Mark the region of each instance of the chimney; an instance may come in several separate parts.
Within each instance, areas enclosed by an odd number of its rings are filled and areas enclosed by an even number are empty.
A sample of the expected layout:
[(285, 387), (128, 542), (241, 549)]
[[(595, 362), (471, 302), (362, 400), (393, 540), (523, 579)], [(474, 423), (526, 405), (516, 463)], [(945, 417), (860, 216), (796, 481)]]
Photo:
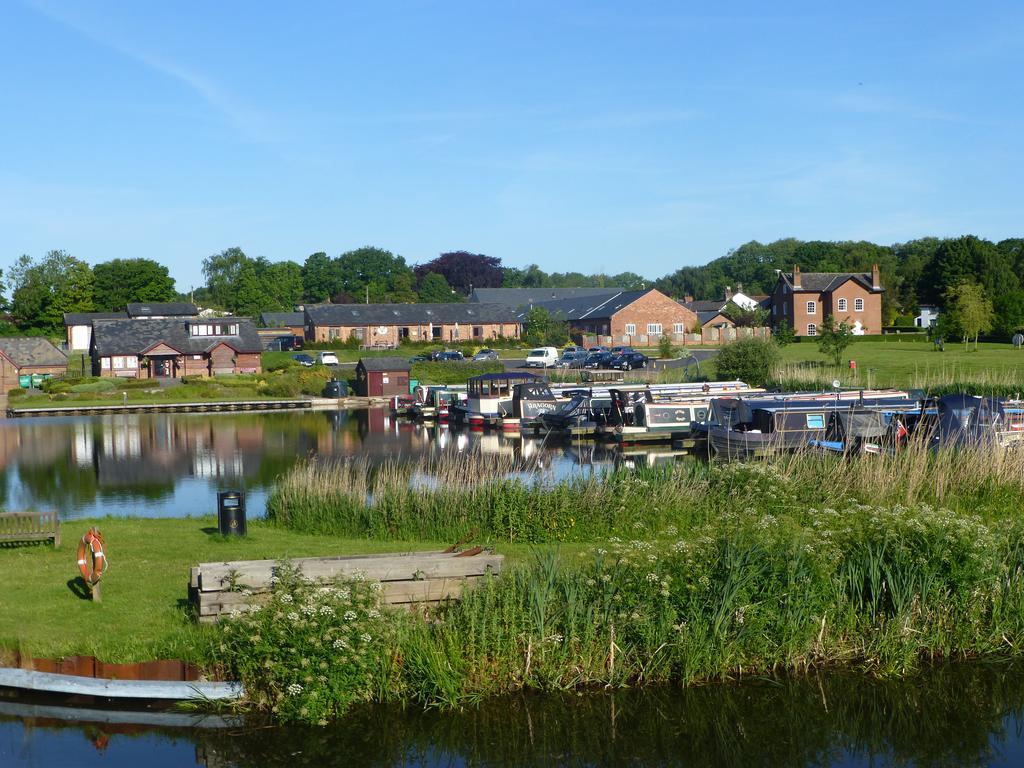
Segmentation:
[(726, 286), (725, 289), (724, 299), (727, 302), (731, 300), (733, 294), (730, 286)]
[(737, 282), (737, 290), (736, 288), (737, 293), (742, 293), (743, 291), (742, 283), (741, 282)]
[(872, 265), (872, 286), (873, 290), (880, 290), (882, 286), (880, 282), (880, 271), (877, 263)]
[(693, 302), (695, 298), (691, 295), (684, 295), (683, 300), (684, 303), (688, 304)]
[(794, 265), (793, 276), (792, 280), (794, 289), (802, 289), (801, 276), (800, 269), (798, 265)]

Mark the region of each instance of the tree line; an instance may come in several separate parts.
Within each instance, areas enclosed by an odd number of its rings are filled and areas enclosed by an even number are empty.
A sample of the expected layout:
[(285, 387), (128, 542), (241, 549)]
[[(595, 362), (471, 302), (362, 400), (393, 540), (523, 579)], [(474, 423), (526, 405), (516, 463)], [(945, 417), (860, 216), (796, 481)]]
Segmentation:
[[(1007, 336), (1024, 327), (1024, 237), (993, 242), (972, 236), (954, 238), (925, 238), (888, 246), (867, 242), (832, 242), (785, 239), (766, 244), (751, 241), (702, 266), (682, 268), (652, 283), (633, 271), (613, 274), (574, 272), (548, 273), (535, 264), (522, 268), (503, 265), (500, 258), (464, 251), (445, 252), (425, 263), (409, 265), (401, 255), (370, 245), (335, 255), (315, 252), (302, 261), (271, 261), (261, 256), (251, 257), (235, 246), (203, 259), (204, 285), (187, 294), (180, 293), (166, 267), (148, 258), (116, 259), (91, 266), (63, 251), (51, 251), (38, 260), (23, 255), (6, 275), (10, 299), (4, 299), (8, 325), (21, 331), (58, 332), (65, 312), (120, 311), (131, 301), (193, 300), (199, 305), (250, 317), (263, 311), (286, 311), (304, 303), (439, 303), (465, 301), (474, 288), (511, 288), (612, 287), (635, 291), (652, 286), (673, 297), (720, 298), (728, 285), (749, 294), (771, 293), (779, 271), (799, 265), (804, 272), (868, 271), (877, 263), (883, 275), (883, 324), (911, 324), (921, 303), (972, 310), (971, 336), (992, 331)], [(944, 330), (952, 335), (966, 330), (948, 325), (956, 316), (950, 312)]]

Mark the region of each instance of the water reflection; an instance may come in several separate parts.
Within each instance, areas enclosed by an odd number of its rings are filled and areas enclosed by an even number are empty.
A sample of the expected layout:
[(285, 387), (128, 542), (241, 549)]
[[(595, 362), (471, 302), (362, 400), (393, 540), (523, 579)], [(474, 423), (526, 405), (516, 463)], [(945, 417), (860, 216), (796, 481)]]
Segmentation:
[(760, 680), (687, 689), (656, 689), (564, 696), (515, 696), (462, 712), (422, 712), (392, 707), (359, 709), (343, 722), (324, 728), (164, 729), (94, 723), (63, 724), (52, 718), (0, 718), (0, 765), (59, 765), (58, 753), (79, 756), (76, 765), (129, 766), (144, 758), (147, 766), (200, 764), (212, 768), (240, 766), (546, 766), (551, 765), (740, 766), (1007, 766), (1024, 764), (1024, 742), (1021, 731), (1024, 696), (1024, 669), (986, 664), (947, 665), (907, 680), (875, 680), (849, 673), (831, 673), (802, 679)]
[(663, 449), (623, 454), (594, 442), (558, 443), (496, 433), (452, 432), (446, 427), (431, 427), (393, 418), (386, 409), (348, 411), (217, 414), (141, 414), (0, 421), (0, 493), (6, 509), (57, 509), (64, 518), (109, 515), (170, 516), (212, 513), (215, 490), (226, 488), (247, 489), (250, 514), (262, 514), (267, 489), (278, 475), (303, 456), (361, 456), (373, 463), (395, 458), (412, 460), (439, 451), (482, 452), (526, 459), (555, 478), (620, 463), (630, 466), (655, 460), (651, 457), (675, 458)]

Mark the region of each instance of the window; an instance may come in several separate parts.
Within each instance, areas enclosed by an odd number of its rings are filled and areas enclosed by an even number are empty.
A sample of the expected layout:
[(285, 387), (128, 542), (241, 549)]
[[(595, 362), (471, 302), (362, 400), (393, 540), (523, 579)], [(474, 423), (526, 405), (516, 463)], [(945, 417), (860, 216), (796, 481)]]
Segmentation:
[(101, 368), (104, 370), (109, 370), (111, 367), (111, 359), (108, 357), (102, 357), (101, 360)]
[(137, 369), (138, 365), (138, 358), (134, 356), (130, 356), (125, 358), (126, 363), (126, 367), (130, 369)]
[(627, 323), (625, 326), (625, 334), (631, 336), (636, 334), (636, 325), (632, 323)]
[(782, 308), (782, 312), (783, 316), (787, 316), (788, 314), (788, 304), (783, 303)]
[(659, 323), (647, 323), (647, 335), (662, 335), (662, 325)]
[(861, 298), (856, 298), (854, 304), (854, 308), (856, 312), (864, 312), (864, 300)]
[(685, 323), (674, 323), (673, 328), (673, 333), (680, 334), (685, 333)]
[(837, 304), (837, 310), (841, 312), (847, 311), (847, 299), (843, 298), (839, 298)]
[(125, 368), (125, 358), (122, 356), (114, 356), (113, 359), (113, 369), (118, 370)]
[(807, 326), (807, 336), (816, 336), (817, 331), (817, 327), (815, 323), (809, 323)]
[(483, 330), (482, 326), (477, 325), (473, 327), (472, 332), (474, 338), (483, 338)]
[(820, 413), (814, 413), (812, 414), (806, 414), (806, 426), (810, 429), (825, 429), (825, 423), (824, 414)]
[(775, 316), (778, 314), (777, 309), (778, 311), (778, 306), (774, 304), (772, 306), (772, 315)]
[(806, 313), (809, 315), (813, 315), (817, 313), (817, 308), (816, 301), (806, 301)]

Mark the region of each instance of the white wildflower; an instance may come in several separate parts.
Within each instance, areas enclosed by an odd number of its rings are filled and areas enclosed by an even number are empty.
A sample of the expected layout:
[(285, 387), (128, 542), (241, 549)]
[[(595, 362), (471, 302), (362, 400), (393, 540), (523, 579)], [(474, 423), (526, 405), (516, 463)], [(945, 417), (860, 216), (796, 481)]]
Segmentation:
[(281, 596), (281, 601), (284, 603), (292, 603), (293, 599), (292, 595), (288, 594), (285, 594)]
[(296, 696), (302, 693), (303, 689), (303, 685), (296, 683), (292, 683), (286, 689), (288, 694), (292, 696)]

